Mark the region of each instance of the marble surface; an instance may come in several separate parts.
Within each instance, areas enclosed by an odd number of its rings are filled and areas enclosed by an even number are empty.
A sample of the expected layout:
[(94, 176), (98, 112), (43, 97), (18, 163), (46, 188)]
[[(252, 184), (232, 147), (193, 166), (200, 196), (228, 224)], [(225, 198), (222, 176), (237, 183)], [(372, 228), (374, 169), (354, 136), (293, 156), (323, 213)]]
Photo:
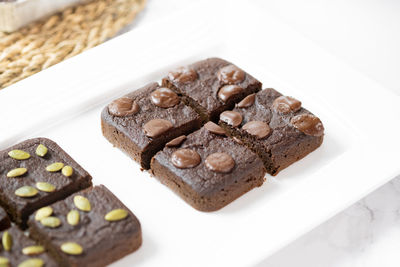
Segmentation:
[[(288, 24), (301, 32), (320, 46), (355, 68), (400, 94), (400, 77), (397, 73), (400, 69), (400, 37), (398, 33), (400, 29), (400, 2), (395, 0), (354, 0), (350, 1), (344, 0), (333, 1), (323, 0), (307, 0), (303, 1), (287, 0), (253, 0), (248, 2), (272, 12)], [(400, 176), (390, 182), (332, 218), (270, 257), (259, 263), (256, 267), (280, 267), (293, 266), (322, 267), (390, 267), (400, 266), (400, 258), (397, 253), (400, 246)], [(181, 0), (148, 0), (148, 6), (131, 27), (140, 24), (152, 23), (163, 16), (167, 16), (170, 11), (190, 5), (193, 1)]]

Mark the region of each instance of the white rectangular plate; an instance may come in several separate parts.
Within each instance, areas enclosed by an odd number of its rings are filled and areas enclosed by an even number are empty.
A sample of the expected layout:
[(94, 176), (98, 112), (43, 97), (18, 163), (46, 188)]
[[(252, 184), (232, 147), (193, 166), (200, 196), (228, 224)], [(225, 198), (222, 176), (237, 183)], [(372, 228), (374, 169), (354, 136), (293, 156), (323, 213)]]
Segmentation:
[[(95, 184), (104, 183), (137, 215), (143, 226), (143, 246), (136, 252), (117, 262), (112, 266), (250, 266), (255, 264), (400, 173), (397, 150), (400, 146), (398, 135), (400, 112), (398, 97), (340, 62), (268, 14), (236, 1), (211, 2), (212, 10), (199, 6), (180, 12), (146, 27), (140, 27), (115, 39), (20, 82), (0, 92), (0, 148), (5, 148), (28, 137), (45, 136), (56, 141), (93, 175)], [(275, 178), (267, 177), (268, 181), (261, 187), (253, 190), (219, 211), (210, 213), (196, 211), (145, 172), (141, 172), (138, 165), (109, 143), (100, 132), (100, 112), (106, 103), (149, 82), (161, 79), (171, 68), (211, 56), (218, 56), (233, 62), (261, 80), (265, 87), (274, 87), (282, 93), (302, 100), (303, 105), (321, 118), (326, 128), (326, 137), (321, 148), (283, 171)]]

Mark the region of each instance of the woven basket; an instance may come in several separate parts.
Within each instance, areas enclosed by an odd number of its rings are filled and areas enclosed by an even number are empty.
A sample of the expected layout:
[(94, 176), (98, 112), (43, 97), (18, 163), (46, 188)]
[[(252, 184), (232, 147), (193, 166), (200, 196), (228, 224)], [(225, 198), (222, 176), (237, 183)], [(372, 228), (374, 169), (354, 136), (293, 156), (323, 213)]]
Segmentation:
[(15, 32), (9, 34), (0, 32), (0, 89), (4, 88), (66, 59), (74, 56), (103, 42), (112, 37), (133, 20), (138, 13), (144, 8), (147, 0), (94, 0), (89, 3), (67, 9), (42, 21), (33, 23)]

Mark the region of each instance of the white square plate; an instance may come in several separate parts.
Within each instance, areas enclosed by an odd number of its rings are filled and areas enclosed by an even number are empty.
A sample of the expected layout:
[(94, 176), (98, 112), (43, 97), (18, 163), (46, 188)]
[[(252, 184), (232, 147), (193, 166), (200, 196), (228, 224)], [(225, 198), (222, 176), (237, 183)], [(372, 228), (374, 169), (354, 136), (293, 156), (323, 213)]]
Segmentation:
[[(149, 26), (136, 29), (80, 55), (39, 73), (0, 92), (0, 148), (5, 148), (28, 137), (45, 136), (56, 141), (93, 175), (95, 184), (104, 183), (136, 214), (142, 223), (144, 243), (138, 251), (117, 262), (112, 266), (252, 266), (400, 173), (400, 165), (398, 161), (400, 108), (398, 97), (340, 62), (291, 29), (268, 14), (258, 10), (250, 4), (243, 6), (241, 1), (211, 1), (206, 5), (198, 6), (172, 14), (167, 20), (160, 20)], [(171, 68), (211, 56), (218, 56), (233, 62), (262, 81), (265, 87), (273, 87), (283, 93), (301, 99), (303, 105), (321, 118), (326, 128), (326, 137), (321, 148), (283, 171), (275, 178), (267, 177), (268, 181), (261, 187), (253, 190), (219, 211), (210, 213), (196, 211), (145, 172), (141, 172), (138, 165), (109, 143), (100, 132), (100, 112), (105, 105), (113, 99), (152, 81), (160, 80)]]

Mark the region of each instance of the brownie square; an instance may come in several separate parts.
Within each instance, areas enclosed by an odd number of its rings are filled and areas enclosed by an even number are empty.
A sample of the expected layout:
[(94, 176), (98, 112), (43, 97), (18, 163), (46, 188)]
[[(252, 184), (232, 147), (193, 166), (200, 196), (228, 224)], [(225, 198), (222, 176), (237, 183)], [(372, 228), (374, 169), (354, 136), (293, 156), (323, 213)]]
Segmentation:
[[(4, 231), (0, 232), (2, 239), (3, 243), (2, 248), (0, 252), (0, 259), (4, 264), (0, 266), (35, 266), (56, 267), (58, 266), (55, 262), (47, 253), (43, 247), (39, 245), (34, 241), (29, 238), (16, 226), (12, 226), (12, 227)], [(4, 242), (9, 245), (4, 246)], [(4, 263), (8, 261), (8, 264)]]
[(188, 203), (198, 210), (205, 211), (215, 211), (225, 206), (234, 200), (255, 187), (261, 186), (264, 181), (265, 169), (261, 160), (249, 149), (237, 143), (230, 138), (226, 137), (222, 128), (212, 122), (208, 122), (203, 128), (189, 135), (181, 144), (177, 144), (173, 147), (166, 147), (154, 156), (151, 163), (151, 170), (153, 175), (164, 184), (175, 192)]
[(112, 102), (103, 110), (101, 118), (103, 135), (115, 146), (121, 149), (129, 155), (136, 161), (140, 163), (142, 168), (149, 169), (151, 157), (158, 151), (162, 149), (167, 142), (177, 137), (191, 132), (201, 127), (201, 123), (200, 118), (194, 110), (184, 104), (179, 96), (168, 88), (161, 87), (156, 83), (151, 83), (141, 88)]
[(322, 144), (324, 132), (324, 128), (322, 122), (315, 116), (307, 110), (301, 107), (301, 102), (291, 97), (285, 96), (273, 89), (265, 89), (254, 95), (250, 95), (237, 104), (233, 111), (226, 111), (220, 115), (220, 125), (226, 130), (229, 135), (234, 137), (241, 141), (261, 157), (267, 170), (272, 175), (276, 175), (278, 172), (304, 157)]
[(210, 58), (195, 63), (185, 67), (182, 67), (170, 72), (163, 80), (163, 86), (167, 86), (179, 94), (183, 96), (183, 100), (188, 105), (195, 109), (201, 116), (203, 121), (211, 120), (217, 123), (219, 114), (223, 111), (228, 109), (232, 109), (236, 103), (249, 94), (257, 92), (261, 89), (262, 84), (249, 74), (240, 69), (236, 66), (229, 62), (219, 58)]
[(75, 192), (91, 186), (91, 176), (63, 150), (54, 142), (48, 139), (42, 138), (38, 138), (28, 140), (0, 152), (0, 203), (6, 210), (12, 220), (24, 228), (27, 219), (35, 210), (60, 200)]
[[(75, 194), (50, 206), (53, 212), (51, 216), (43, 219), (39, 221), (35, 219), (36, 214), (31, 216), (28, 222), (30, 235), (37, 241), (45, 246), (60, 266), (89, 266), (94, 267), (105, 266), (119, 259), (136, 250), (140, 247), (142, 240), (140, 223), (133, 213), (115, 196), (104, 186), (100, 185)], [(50, 227), (44, 225), (48, 225), (45, 220), (59, 222)]]
[(10, 228), (10, 221), (8, 216), (6, 212), (3, 208), (0, 207), (0, 231), (1, 231), (8, 228), (9, 226)]

